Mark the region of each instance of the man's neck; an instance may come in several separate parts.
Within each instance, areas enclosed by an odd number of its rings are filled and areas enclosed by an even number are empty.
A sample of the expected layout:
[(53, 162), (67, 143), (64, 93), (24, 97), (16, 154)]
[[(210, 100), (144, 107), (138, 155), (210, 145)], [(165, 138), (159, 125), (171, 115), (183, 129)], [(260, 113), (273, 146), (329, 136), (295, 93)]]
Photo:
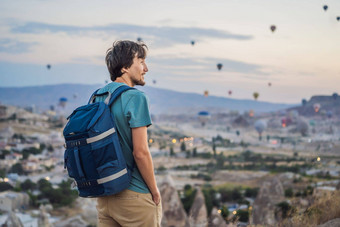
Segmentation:
[(122, 77), (115, 78), (117, 79), (113, 82), (124, 83), (129, 86), (132, 87), (134, 86), (132, 82), (131, 83), (131, 79), (130, 81), (125, 75), (120, 76)]

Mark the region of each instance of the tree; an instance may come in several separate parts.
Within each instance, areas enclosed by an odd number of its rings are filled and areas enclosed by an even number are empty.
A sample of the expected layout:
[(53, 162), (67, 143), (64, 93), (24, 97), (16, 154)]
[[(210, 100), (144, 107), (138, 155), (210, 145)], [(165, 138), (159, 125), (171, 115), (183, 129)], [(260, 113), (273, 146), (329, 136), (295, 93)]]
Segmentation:
[(285, 218), (290, 216), (294, 211), (293, 207), (292, 207), (288, 202), (285, 201), (281, 202), (277, 204), (276, 203), (276, 207), (279, 209), (275, 211), (276, 216), (279, 213), (277, 212), (281, 212), (283, 220), (284, 218), (285, 220)]
[(50, 182), (48, 180), (41, 178), (43, 179), (40, 179), (37, 183), (38, 185), (38, 189), (42, 192), (50, 190), (52, 190), (52, 186)]
[(184, 197), (182, 198), (181, 199), (183, 206), (187, 214), (188, 214), (193, 203), (196, 193), (196, 189), (194, 189), (190, 186), (192, 185), (185, 185), (184, 190)]
[(9, 183), (5, 182), (0, 182), (0, 192), (1, 192), (13, 189), (13, 188)]
[(11, 153), (9, 150), (1, 150), (0, 159), (5, 159), (5, 156)]
[(197, 148), (195, 148), (197, 147), (193, 148), (192, 155), (193, 157), (197, 157)]
[(257, 198), (256, 197), (259, 190), (259, 188), (246, 188), (245, 193), (245, 197)]
[(227, 219), (229, 215), (229, 211), (227, 207), (223, 205), (221, 208), (221, 216), (225, 219), (223, 220), (227, 220)]
[(174, 150), (172, 146), (170, 148), (170, 155), (171, 157), (175, 156)]
[(22, 190), (26, 191), (31, 190), (33, 190), (37, 188), (37, 185), (34, 183), (29, 179), (25, 180), (24, 182), (22, 182), (20, 186), (21, 186)]
[(202, 190), (203, 196), (204, 194), (206, 209), (207, 209), (207, 213), (210, 214), (212, 209), (215, 204), (214, 203), (214, 197), (215, 193), (214, 189), (213, 189), (210, 187), (204, 187)]
[(0, 176), (1, 178), (5, 178), (6, 174), (6, 170), (4, 169), (0, 169)]
[(186, 151), (186, 146), (184, 141), (183, 143), (182, 141), (181, 146), (180, 148), (182, 152)]
[(217, 158), (216, 161), (216, 165), (217, 169), (223, 169), (225, 160), (225, 155), (224, 157), (223, 153), (220, 153)]
[(239, 188), (234, 188), (232, 191), (232, 200), (235, 201), (242, 199), (242, 195)]
[(47, 149), (49, 152), (53, 152), (54, 150), (53, 146), (51, 144), (49, 145), (48, 145)]
[(242, 222), (246, 222), (246, 224), (249, 220), (249, 214), (248, 210), (237, 210), (236, 217), (238, 217), (238, 221)]
[(9, 172), (14, 173), (18, 173), (16, 174), (20, 175), (24, 174), (24, 171), (22, 166), (21, 163), (18, 163), (14, 164), (11, 168)]
[(216, 147), (215, 142), (213, 142), (212, 147), (213, 152), (214, 156), (215, 159), (216, 157)]
[(285, 190), (285, 197), (292, 197), (294, 195), (293, 190), (292, 188), (289, 188)]

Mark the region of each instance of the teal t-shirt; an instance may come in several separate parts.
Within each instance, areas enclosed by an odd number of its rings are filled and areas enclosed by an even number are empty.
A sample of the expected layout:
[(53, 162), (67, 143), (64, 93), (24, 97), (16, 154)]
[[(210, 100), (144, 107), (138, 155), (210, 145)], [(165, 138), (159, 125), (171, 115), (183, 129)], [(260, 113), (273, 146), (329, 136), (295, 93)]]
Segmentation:
[[(151, 119), (149, 111), (148, 99), (144, 93), (136, 89), (132, 89), (124, 92), (116, 100), (111, 107), (111, 112), (113, 113), (119, 138), (121, 143), (122, 150), (126, 161), (129, 166), (134, 166), (132, 173), (132, 179), (130, 183), (129, 189), (136, 192), (143, 193), (148, 193), (150, 192), (139, 171), (133, 157), (133, 150), (132, 135), (131, 128), (135, 128), (145, 126), (151, 126)], [(113, 93), (116, 88), (126, 84), (113, 82), (108, 84), (104, 87), (99, 90), (98, 93), (103, 93), (108, 91)], [(104, 101), (105, 97), (97, 97), (95, 101)]]

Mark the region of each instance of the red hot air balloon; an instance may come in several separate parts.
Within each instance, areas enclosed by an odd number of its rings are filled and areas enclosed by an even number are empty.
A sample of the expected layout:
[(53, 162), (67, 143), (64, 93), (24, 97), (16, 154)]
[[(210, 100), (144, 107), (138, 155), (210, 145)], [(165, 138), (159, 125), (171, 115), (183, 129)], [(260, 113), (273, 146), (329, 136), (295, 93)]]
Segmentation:
[(287, 125), (286, 118), (282, 118), (281, 120), (281, 124), (284, 129)]
[(254, 116), (254, 112), (255, 111), (251, 110), (248, 112), (249, 117), (253, 117)]
[(319, 112), (321, 105), (319, 103), (315, 103), (313, 106), (314, 110), (316, 113)]

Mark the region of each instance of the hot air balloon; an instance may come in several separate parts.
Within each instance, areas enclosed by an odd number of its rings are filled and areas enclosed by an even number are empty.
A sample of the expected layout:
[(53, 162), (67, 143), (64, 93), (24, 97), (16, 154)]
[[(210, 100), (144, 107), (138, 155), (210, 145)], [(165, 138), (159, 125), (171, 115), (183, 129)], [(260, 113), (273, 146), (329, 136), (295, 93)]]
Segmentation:
[(324, 11), (327, 11), (328, 7), (329, 6), (325, 5), (323, 7)]
[(74, 92), (73, 97), (75, 100), (78, 96), (78, 94), (76, 93), (75, 94)]
[(51, 69), (51, 65), (49, 64), (46, 65), (46, 66), (49, 71)]
[(193, 46), (195, 45), (195, 41), (193, 39), (191, 42), (192, 47)]
[(337, 21), (340, 21), (340, 16), (338, 16), (337, 19)]
[(238, 136), (240, 135), (240, 131), (238, 129), (236, 132), (237, 137)]
[(272, 85), (270, 81), (268, 84), (269, 87)]
[(232, 91), (230, 89), (228, 92), (229, 95), (232, 95)]
[(108, 80), (105, 80), (105, 84), (109, 83), (108, 82)]
[(299, 119), (297, 126), (297, 131), (301, 133), (302, 136), (306, 136), (307, 135), (309, 126), (308, 126), (307, 122), (301, 119)]
[(304, 107), (307, 103), (307, 100), (306, 99), (302, 99), (302, 104)]
[(321, 105), (319, 103), (315, 103), (313, 106), (314, 110), (316, 113), (319, 112)]
[(282, 118), (281, 120), (281, 124), (284, 129), (287, 125), (286, 118)]
[(326, 113), (328, 118), (332, 118), (333, 115), (332, 111), (327, 111), (327, 113)]
[(275, 25), (271, 25), (270, 28), (270, 29), (273, 33), (276, 29), (276, 26)]
[(333, 93), (332, 96), (335, 101), (338, 97), (338, 94), (337, 93)]
[(207, 90), (204, 91), (204, 96), (207, 97), (208, 97), (209, 93), (209, 91)]
[(50, 110), (52, 111), (56, 110), (55, 109), (54, 105), (50, 105)]
[(205, 126), (206, 123), (210, 118), (211, 117), (209, 112), (207, 111), (202, 111), (198, 113), (198, 117), (200, 121), (202, 126)]
[(65, 108), (66, 104), (68, 100), (67, 98), (63, 97), (62, 96), (59, 100), (59, 105), (64, 108)]
[(256, 101), (259, 96), (259, 93), (258, 92), (254, 92), (253, 95), (253, 96)]
[(153, 84), (156, 84), (157, 81), (155, 80), (153, 80)]
[(250, 116), (248, 117), (253, 117), (254, 115), (254, 111), (252, 110), (250, 110), (248, 114)]
[(138, 37), (137, 40), (138, 42), (142, 42), (143, 41), (141, 37)]
[(221, 70), (223, 66), (223, 64), (219, 63), (217, 65), (218, 70)]
[(267, 125), (266, 121), (262, 120), (257, 120), (254, 125), (255, 128), (259, 135), (259, 140), (263, 139), (262, 138), (262, 132), (266, 129)]

